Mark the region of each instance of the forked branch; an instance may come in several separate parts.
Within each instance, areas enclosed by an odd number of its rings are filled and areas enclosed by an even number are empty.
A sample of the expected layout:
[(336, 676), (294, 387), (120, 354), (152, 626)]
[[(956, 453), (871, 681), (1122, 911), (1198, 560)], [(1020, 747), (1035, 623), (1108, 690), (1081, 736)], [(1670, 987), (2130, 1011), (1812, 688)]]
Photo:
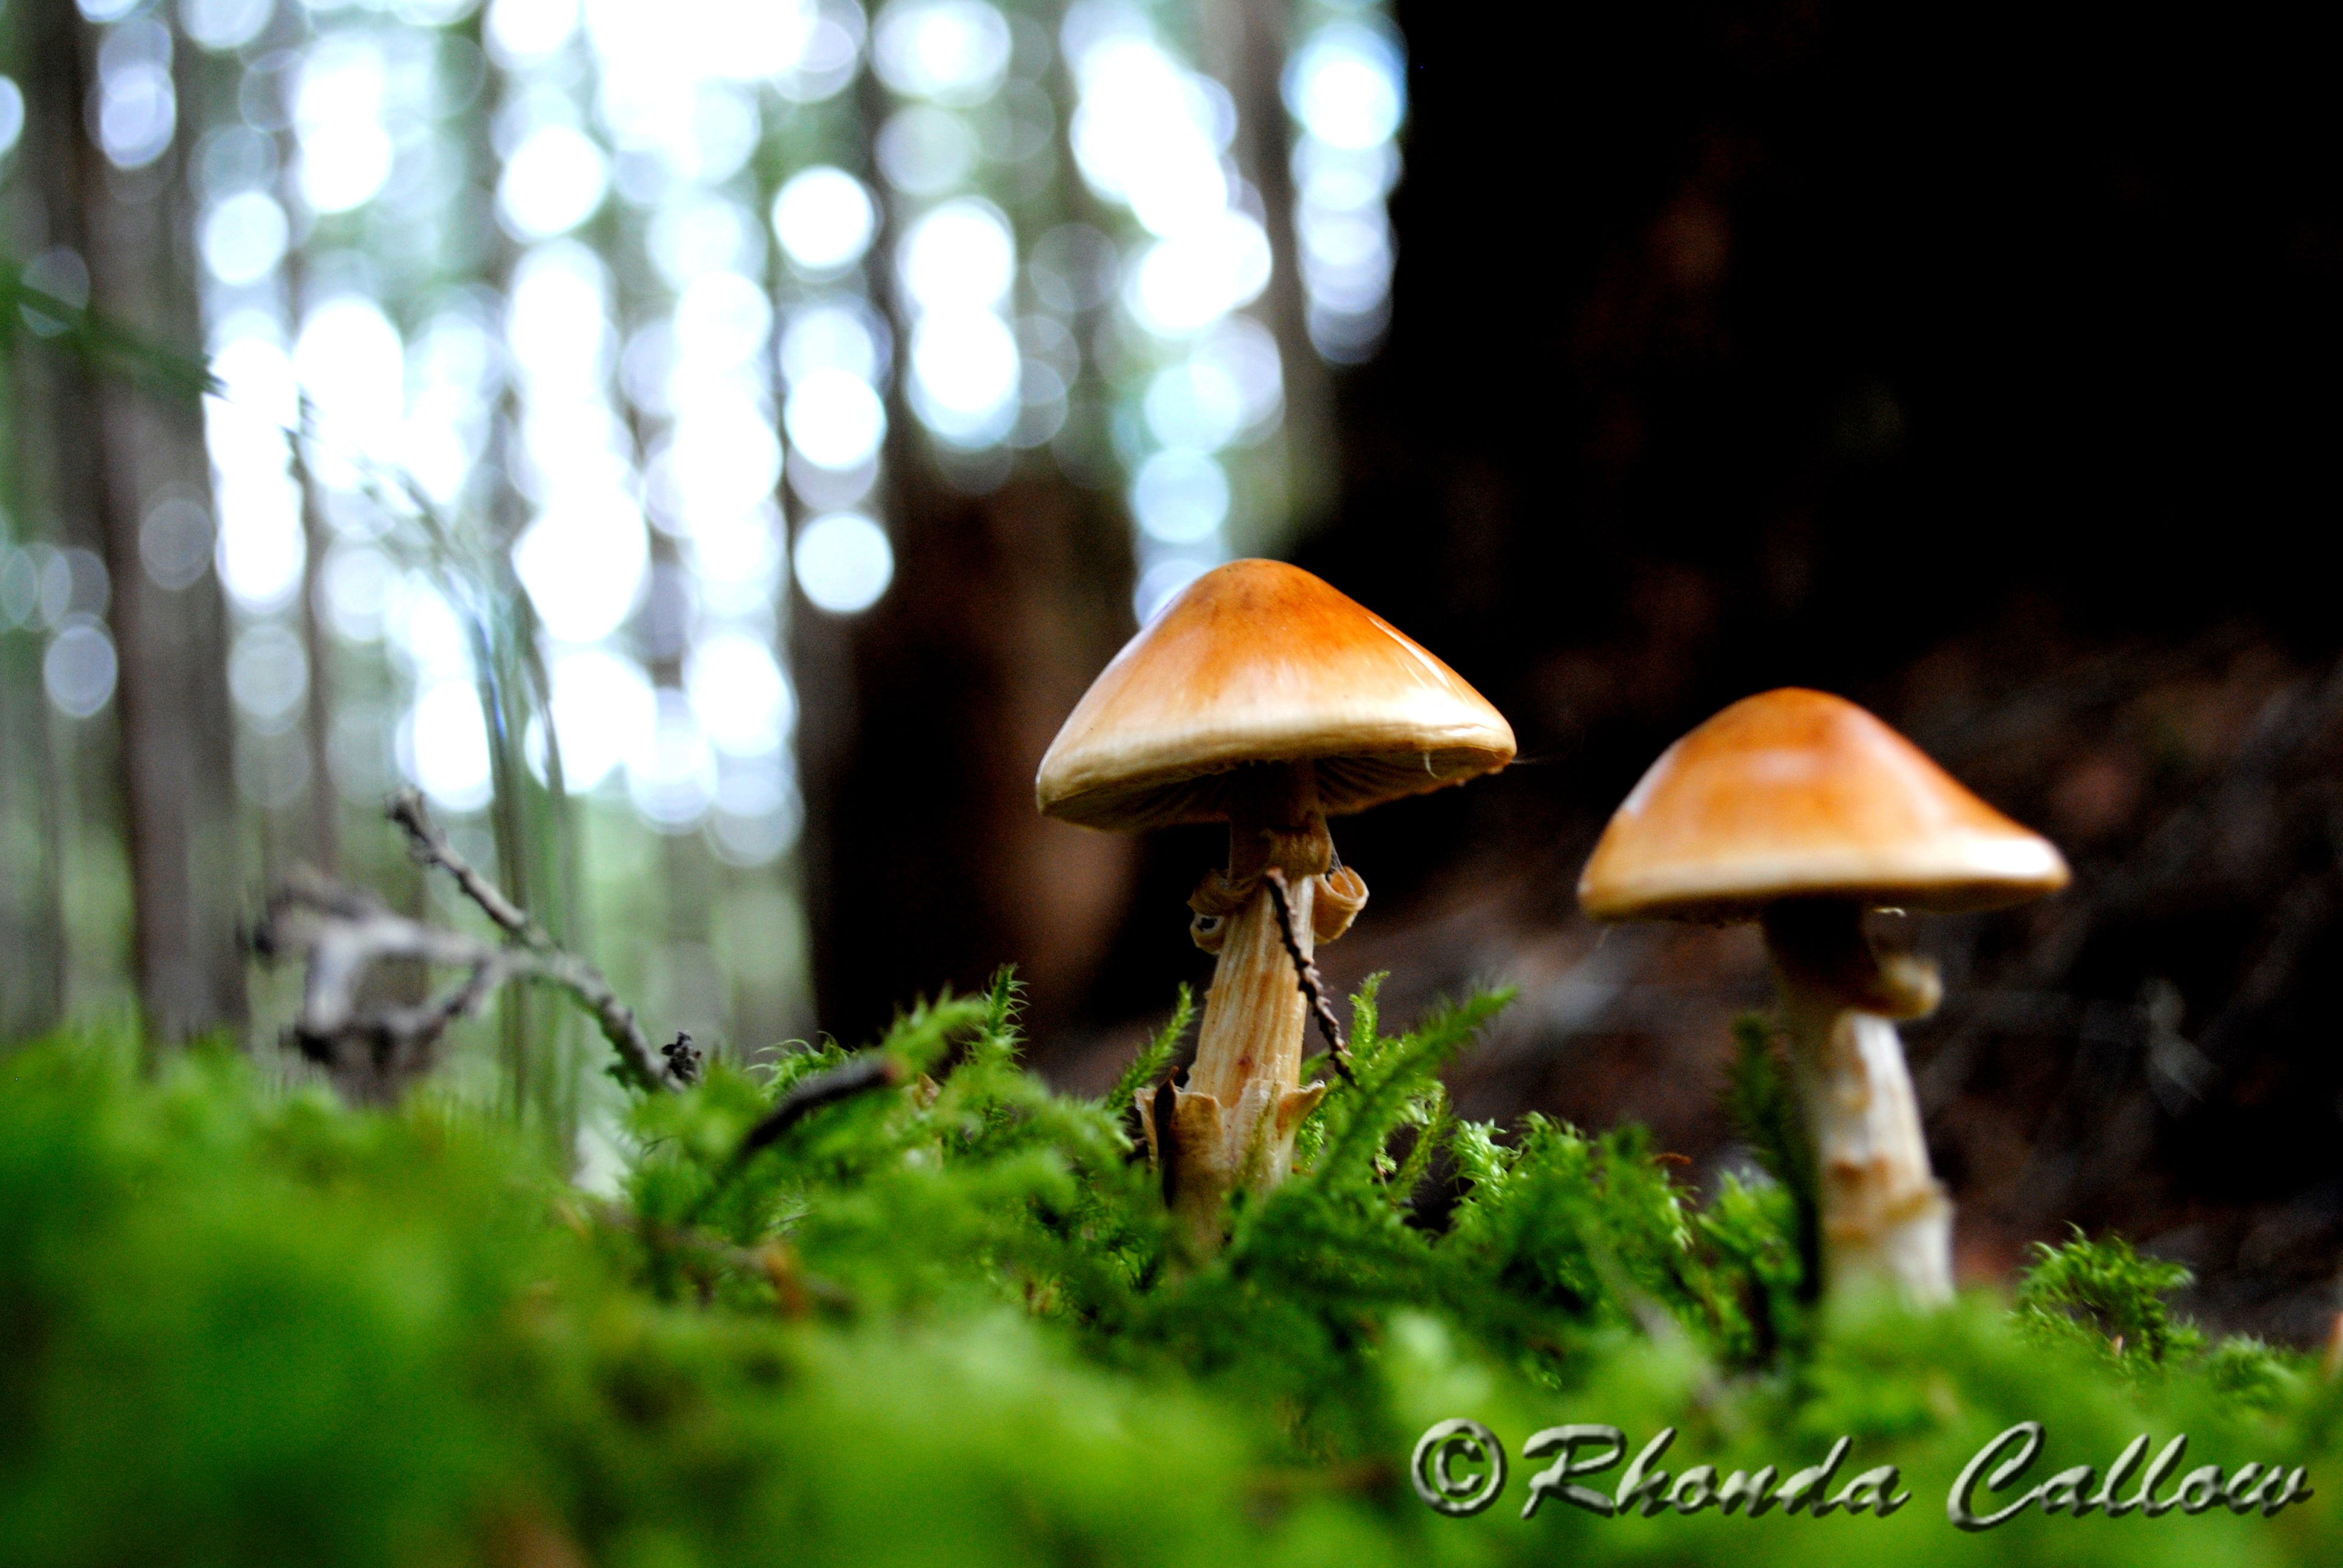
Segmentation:
[[(531, 980), (564, 990), (593, 1015), (630, 1082), (644, 1090), (679, 1089), (695, 1076), (696, 1056), (682, 1040), (664, 1055), (653, 1047), (636, 1016), (593, 963), (557, 945), (533, 920), (462, 856), (431, 819), (418, 793), (407, 789), (392, 799), (386, 815), (406, 833), (417, 861), (443, 870), (507, 937), (502, 944), (430, 926), (389, 910), (375, 894), (297, 868), (272, 900), (252, 941), (262, 957), (301, 956), (308, 965), (302, 1006), (293, 1028), (294, 1043), (304, 1055), (326, 1066), (352, 1099), (387, 1101), (434, 1063), (439, 1040), (455, 1020), (475, 1014), (507, 980)], [(363, 983), (377, 963), (401, 961), (467, 970), (464, 980), (436, 999), (411, 1004), (361, 1001)]]

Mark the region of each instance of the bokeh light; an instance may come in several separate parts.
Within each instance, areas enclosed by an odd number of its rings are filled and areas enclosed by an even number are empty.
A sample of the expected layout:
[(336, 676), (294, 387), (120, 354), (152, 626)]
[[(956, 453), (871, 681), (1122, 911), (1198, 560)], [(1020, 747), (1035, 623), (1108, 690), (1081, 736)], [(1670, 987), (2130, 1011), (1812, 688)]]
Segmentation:
[(702, 372), (734, 370), (748, 365), (762, 355), (773, 323), (773, 308), (765, 292), (747, 276), (729, 270), (709, 270), (696, 276), (680, 290), (671, 317), (675, 351), (679, 360)]
[(888, 349), (884, 324), (872, 310), (860, 300), (835, 300), (793, 311), (782, 334), (778, 351), (780, 373), (792, 385), (820, 371), (834, 368), (874, 386), (881, 381), (887, 370)]
[(346, 641), (357, 644), (373, 643), (382, 637), (397, 572), (387, 555), (371, 546), (344, 544), (333, 548), (321, 570), (322, 609), (330, 630)]
[(898, 110), (883, 124), (873, 144), (874, 160), (890, 186), (907, 196), (930, 197), (944, 195), (967, 183), (980, 163), (980, 146), (975, 131), (964, 116), (928, 105), (915, 105)]
[(42, 660), (43, 683), (48, 698), (59, 711), (75, 719), (93, 717), (106, 706), (114, 693), (119, 663), (107, 628), (95, 616), (77, 614), (70, 617), (49, 641)]
[(998, 206), (983, 198), (967, 197), (942, 204), (926, 213), (908, 229), (900, 250), (899, 269), (904, 292), (915, 308), (992, 307), (1003, 301), (1016, 277), (1016, 245), (1010, 221)]
[(1231, 501), (1230, 485), (1221, 464), (1203, 453), (1175, 448), (1155, 453), (1140, 467), (1129, 498), (1134, 518), (1148, 536), (1167, 544), (1191, 545), (1212, 538), (1226, 521)]
[(1016, 277), (1016, 243), (1008, 218), (995, 205), (980, 197), (961, 197), (938, 205), (910, 227), (898, 250), (898, 266), (904, 296), (914, 317), (908, 362), (910, 402), (921, 422), (947, 445), (967, 450), (990, 446), (1005, 437), (1017, 421), (1021, 357), (1014, 334), (999, 312)]
[(784, 409), (784, 425), (791, 444), (809, 460), (830, 469), (853, 468), (876, 456), (886, 430), (885, 407), (868, 381), (846, 369), (823, 367), (795, 381)]
[(272, 272), (285, 255), (291, 229), (284, 209), (266, 193), (248, 189), (226, 197), (206, 213), (199, 228), (199, 244), (206, 264), (214, 276), (226, 285), (243, 285), (256, 282)]
[(685, 832), (698, 826), (712, 804), (719, 779), (716, 753), (689, 701), (678, 691), (664, 689), (658, 692), (648, 741), (629, 752), (625, 771), (628, 794), (639, 813), (653, 827), (667, 832)]
[(168, 28), (148, 16), (120, 23), (107, 31), (98, 50), (98, 78), (93, 116), (97, 141), (109, 162), (125, 170), (142, 168), (155, 162), (171, 146), (176, 129), (177, 106), (172, 70), (172, 38)]
[(518, 65), (538, 60), (560, 49), (575, 34), (581, 19), (578, 0), (493, 0), (484, 16), (484, 37), (501, 60)]
[(1404, 112), (1404, 64), (1397, 45), (1383, 34), (1351, 21), (1334, 21), (1318, 29), (1294, 55), (1285, 75), (1285, 97), (1294, 117), (1318, 140), (1346, 152), (1374, 148), (1394, 136)]
[(492, 795), (492, 769), (487, 730), (475, 686), (466, 678), (440, 678), (424, 689), (399, 725), (396, 751), (401, 772), (442, 809), (460, 813), (478, 810), (488, 803)]
[(1244, 213), (1227, 211), (1172, 238), (1159, 240), (1143, 249), (1131, 273), (1127, 301), (1134, 317), (1150, 331), (1167, 337), (1188, 337), (1258, 298), (1270, 282), (1272, 256), (1267, 236), (1260, 223)]
[(22, 90), (13, 78), (0, 75), (0, 156), (4, 156), (15, 148), (21, 136), (25, 123), (25, 102)]
[(1209, 357), (1198, 356), (1159, 371), (1148, 385), (1142, 407), (1149, 430), (1165, 447), (1212, 452), (1230, 445), (1247, 425), (1244, 393), (1228, 369)]
[(1294, 54), (1284, 77), (1284, 99), (1300, 129), (1292, 158), (1296, 189), (1294, 220), (1309, 334), (1321, 357), (1336, 363), (1355, 363), (1372, 356), (1387, 325), (1395, 249), (1384, 202), (1400, 172), (1394, 138), (1405, 116), (1405, 61), (1396, 35), (1361, 20), (1342, 17), (1319, 26)]
[(147, 577), (158, 587), (176, 593), (196, 585), (209, 569), (216, 547), (216, 530), (210, 515), (203, 504), (183, 495), (166, 495), (148, 509), (139, 529), (139, 554)]
[(963, 307), (930, 311), (913, 331), (910, 357), (911, 405), (923, 422), (950, 445), (971, 448), (990, 445), (1006, 436), (1016, 419), (1021, 363), (1016, 339), (1001, 317), (987, 310)]
[(180, 0), (178, 10), (180, 24), (189, 37), (208, 50), (222, 52), (236, 50), (253, 41), (267, 25), (275, 9), (275, 0)]
[(389, 177), (396, 147), (381, 120), (387, 85), (385, 64), (373, 40), (356, 32), (334, 31), (311, 43), (300, 68), (292, 114), (298, 138), (297, 186), (303, 199), (312, 210), (325, 215), (348, 211), (369, 201)]
[(874, 29), (872, 64), (882, 80), (898, 93), (961, 106), (981, 103), (998, 89), (1011, 55), (1010, 28), (1001, 11), (983, 0), (892, 0), (881, 13)]
[(759, 638), (737, 629), (702, 638), (685, 662), (685, 689), (702, 729), (717, 750), (731, 756), (760, 757), (779, 752), (794, 719), (794, 701), (789, 684), (769, 646)]
[(227, 659), (227, 682), (230, 695), (245, 719), (261, 733), (282, 733), (293, 726), (308, 689), (309, 674), (307, 655), (297, 634), (272, 620), (246, 628), (236, 638)]
[(315, 307), (304, 319), (292, 352), (292, 367), (311, 410), (315, 436), (311, 458), (325, 481), (345, 489), (363, 483), (362, 464), (395, 460), (405, 414), (405, 351), (399, 333), (376, 301), (362, 295), (342, 293)]
[(547, 633), (564, 642), (593, 643), (614, 634), (631, 611), (642, 588), (649, 563), (648, 538), (641, 517), (622, 495), (585, 493), (567, 499), (532, 522), (514, 544), (514, 567)]
[(639, 753), (650, 743), (657, 699), (649, 677), (637, 662), (606, 648), (593, 648), (566, 651), (552, 662), (549, 672), (551, 718), (567, 789), (586, 793), (618, 775), (628, 758)]
[(783, 185), (774, 199), (770, 218), (774, 233), (789, 260), (806, 273), (820, 276), (831, 275), (855, 264), (866, 254), (877, 230), (878, 212), (869, 191), (852, 175), (833, 166), (820, 166), (799, 172)]
[(608, 190), (608, 166), (599, 147), (582, 132), (568, 126), (548, 125), (534, 131), (510, 154), (498, 185), (498, 209), (517, 237), (526, 241), (543, 240), (566, 233), (590, 218), (600, 206)]
[(307, 554), (302, 523), (302, 498), (298, 485), (287, 474), (250, 471), (219, 475), (216, 490), (220, 517), (216, 561), (222, 586), (236, 607), (253, 614), (269, 613), (288, 606), (298, 594)]
[(645, 250), (662, 281), (671, 289), (681, 291), (695, 279), (714, 272), (731, 272), (752, 277), (764, 270), (765, 241), (752, 216), (740, 203), (712, 192), (688, 188), (668, 192), (657, 205), (645, 235)]
[(781, 477), (782, 457), (779, 437), (759, 409), (736, 404), (713, 404), (692, 408), (689, 417), (678, 420), (654, 457), (654, 504), (672, 529), (687, 530), (699, 517), (731, 515), (749, 510), (772, 493)]
[(894, 573), (893, 551), (883, 528), (867, 515), (850, 512), (833, 514), (812, 520), (800, 530), (792, 554), (796, 578), (807, 599), (818, 608), (837, 615), (855, 614), (868, 608), (885, 594)]

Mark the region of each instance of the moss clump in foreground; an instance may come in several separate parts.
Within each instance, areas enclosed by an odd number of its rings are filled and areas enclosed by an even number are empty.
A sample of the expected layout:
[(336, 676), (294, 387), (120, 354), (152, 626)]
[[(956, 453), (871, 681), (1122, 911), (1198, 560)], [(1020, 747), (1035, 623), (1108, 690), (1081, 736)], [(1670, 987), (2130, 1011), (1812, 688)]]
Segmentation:
[[(1357, 1088), (1338, 1085), (1304, 1133), (1305, 1173), (1236, 1214), (1230, 1246), (1201, 1269), (1181, 1261), (1119, 1106), (1055, 1095), (1019, 1067), (1008, 987), (915, 1011), (884, 1042), (905, 1082), (824, 1107), (739, 1167), (739, 1140), (789, 1083), (840, 1059), (812, 1052), (635, 1106), (642, 1149), (618, 1202), (564, 1188), (507, 1131), (424, 1101), (397, 1115), (350, 1113), (314, 1095), (270, 1098), (234, 1058), (190, 1055), (148, 1083), (100, 1041), (53, 1041), (0, 1060), (0, 1537), (10, 1563), (306, 1564), (1083, 1563), (1762, 1562), (2314, 1563), (2343, 1560), (2331, 1510), (2338, 1393), (2308, 1362), (2235, 1340), (2207, 1350), (2155, 1300), (2172, 1279), (2107, 1243), (2063, 1248), (2036, 1269), (2016, 1313), (1983, 1296), (1926, 1319), (1855, 1309), (1818, 1325), (1802, 1288), (1799, 1208), (1788, 1187), (1730, 1185), (1702, 1208), (1631, 1130), (1594, 1139), (1536, 1119), (1513, 1138), (1448, 1117), (1434, 1075), (1495, 1004), (1474, 1004), (1386, 1040), (1367, 994), (1356, 1008)], [(1530, 1432), (1567, 1421), (1680, 1432), (1664, 1464), (1795, 1470), (1852, 1436), (1846, 1469), (1896, 1463), (1915, 1500), (1890, 1518), (1602, 1517), (1553, 1502), (1524, 1522)], [(2050, 1434), (2027, 1485), (2068, 1464), (2105, 1465), (2137, 1433), (2190, 1435), (2188, 1462), (2306, 1464), (2321, 1496), (2274, 1517), (2021, 1518), (1981, 1536), (1954, 1531), (1943, 1509), (1953, 1474), (1995, 1432), (2031, 1418)], [(1415, 1434), (1453, 1415), (1486, 1422), (1514, 1453), (1513, 1481), (1488, 1513), (1451, 1520), (1422, 1505), (1406, 1480)], [(1762, 1104), (1764, 1059), (1745, 1039), (1737, 1097)]]

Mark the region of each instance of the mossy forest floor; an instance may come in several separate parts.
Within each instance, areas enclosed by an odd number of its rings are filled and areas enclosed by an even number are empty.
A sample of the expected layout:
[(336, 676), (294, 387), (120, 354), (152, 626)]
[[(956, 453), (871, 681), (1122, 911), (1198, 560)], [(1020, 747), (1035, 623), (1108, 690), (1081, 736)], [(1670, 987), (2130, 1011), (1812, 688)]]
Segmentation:
[[(1747, 1030), (1731, 1093), (1783, 1179), (1695, 1201), (1633, 1129), (1595, 1136), (1538, 1121), (1507, 1133), (1448, 1117), (1435, 1075), (1497, 1001), (1472, 1004), (1386, 1038), (1365, 995), (1354, 1013), (1358, 1085), (1337, 1085), (1302, 1134), (1302, 1175), (1234, 1213), (1229, 1245), (1205, 1264), (1180, 1256), (1121, 1107), (1172, 1051), (1186, 1012), (1105, 1101), (1056, 1095), (1018, 1064), (1012, 986), (915, 1010), (881, 1044), (898, 1081), (822, 1106), (741, 1162), (740, 1142), (784, 1091), (845, 1057), (814, 1050), (635, 1103), (624, 1194), (606, 1202), (566, 1186), (512, 1131), (418, 1096), (400, 1113), (353, 1113), (316, 1093), (269, 1094), (237, 1057), (194, 1050), (146, 1075), (118, 1041), (61, 1039), (0, 1058), (0, 1559), (18, 1564), (808, 1564), (1693, 1563), (2338, 1563), (2342, 1393), (2311, 1359), (2204, 1337), (2162, 1312), (2172, 1272), (2114, 1242), (2077, 1241), (2039, 1263), (2015, 1302), (1981, 1292), (1925, 1318), (1861, 1302), (1825, 1312), (1811, 1301), (1811, 1228), (1764, 1030)], [(1567, 1422), (1620, 1427), (1633, 1453), (1664, 1425), (1679, 1429), (1663, 1466), (1797, 1470), (1851, 1437), (1841, 1475), (1894, 1463), (1913, 1500), (1891, 1516), (1604, 1516), (1553, 1500), (1525, 1521), (1531, 1432)], [(2018, 1518), (1982, 1534), (1951, 1526), (1945, 1496), (1969, 1454), (2025, 1419), (2048, 1433), (2019, 1490), (2074, 1464), (2106, 1466), (2136, 1434), (2189, 1436), (2187, 1464), (2305, 1466), (2315, 1496), (2279, 1513)], [(1420, 1502), (1408, 1477), (1417, 1434), (1451, 1416), (1484, 1422), (1513, 1452), (1513, 1480), (1487, 1513), (1451, 1519)]]

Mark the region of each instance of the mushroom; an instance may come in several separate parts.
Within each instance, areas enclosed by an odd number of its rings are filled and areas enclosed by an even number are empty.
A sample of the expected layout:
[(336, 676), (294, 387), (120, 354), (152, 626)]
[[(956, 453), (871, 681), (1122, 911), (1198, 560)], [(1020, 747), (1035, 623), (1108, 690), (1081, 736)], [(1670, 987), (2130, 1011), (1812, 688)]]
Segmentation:
[(1761, 920), (1783, 1005), (1796, 1091), (1816, 1150), (1825, 1275), (1834, 1292), (1865, 1280), (1887, 1284), (1914, 1304), (1937, 1303), (1951, 1296), (1951, 1205), (1932, 1172), (1896, 1021), (1926, 1016), (1942, 995), (1935, 968), (1917, 959), (1875, 955), (1862, 923), (1867, 909), (1964, 911), (2003, 908), (2057, 891), (2070, 876), (2056, 847), (1985, 804), (1869, 712), (1835, 695), (1786, 688), (1738, 701), (1674, 742), (1645, 773), (1609, 822), (1577, 885), (1582, 909), (1597, 920), (1665, 918), (1708, 922)]
[(1299, 1082), (1305, 1015), (1302, 983), (1316, 945), (1340, 937), (1367, 899), (1364, 882), (1336, 858), (1324, 819), (1502, 769), (1515, 752), (1511, 728), (1487, 701), (1428, 651), (1316, 577), (1286, 564), (1255, 558), (1229, 563), (1195, 579), (1114, 658), (1065, 721), (1038, 770), (1037, 800), (1044, 814), (1093, 828), (1135, 831), (1176, 824), (1226, 821), (1231, 837), (1227, 869), (1209, 872), (1191, 900), (1192, 940), (1218, 958), (1187, 1082), (1141, 1091), (1138, 1110), (1169, 1201), (1206, 1251), (1217, 1243), (1220, 1202), (1238, 1184), (1266, 1191), (1289, 1174), (1295, 1128), (1326, 1089)]

